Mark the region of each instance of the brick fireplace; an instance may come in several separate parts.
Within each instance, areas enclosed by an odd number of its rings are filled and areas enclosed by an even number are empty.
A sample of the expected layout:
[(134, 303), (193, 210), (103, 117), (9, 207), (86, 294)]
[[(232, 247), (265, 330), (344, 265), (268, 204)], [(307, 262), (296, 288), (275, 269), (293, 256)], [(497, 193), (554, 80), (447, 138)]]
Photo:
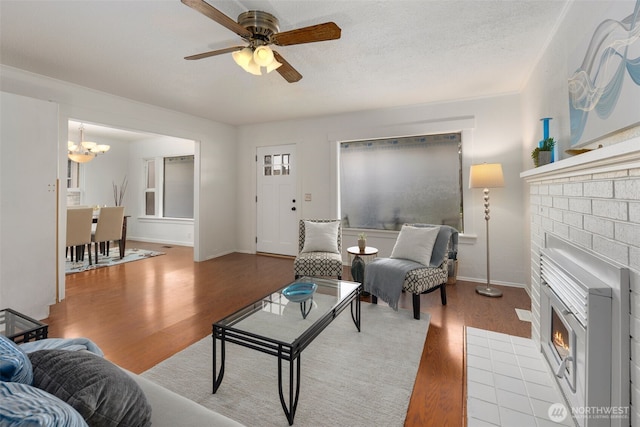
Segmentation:
[[(532, 313), (532, 338), (539, 344), (541, 340), (541, 303), (544, 299), (544, 293), (541, 286), (540, 255), (546, 244), (547, 236), (556, 236), (605, 260), (610, 260), (630, 270), (630, 293), (618, 298), (621, 314), (614, 315), (613, 322), (619, 321), (620, 332), (612, 333), (612, 353), (630, 355), (628, 363), (623, 359), (619, 367), (620, 375), (612, 379), (612, 404), (628, 408), (629, 421), (631, 425), (640, 426), (640, 405), (630, 405), (640, 400), (640, 362), (636, 350), (640, 349), (640, 227), (640, 136), (635, 138), (524, 172), (520, 176), (529, 184), (528, 200), (531, 218), (530, 227), (530, 245), (531, 284), (529, 289)], [(628, 425), (627, 420), (612, 420), (611, 425)]]

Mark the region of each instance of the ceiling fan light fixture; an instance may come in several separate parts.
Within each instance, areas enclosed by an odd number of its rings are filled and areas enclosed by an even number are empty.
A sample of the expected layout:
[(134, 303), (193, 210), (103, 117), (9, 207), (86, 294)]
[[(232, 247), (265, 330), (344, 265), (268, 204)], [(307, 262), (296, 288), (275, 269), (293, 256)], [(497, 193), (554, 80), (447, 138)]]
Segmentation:
[(243, 49), (232, 53), (232, 57), (237, 64), (246, 70), (247, 66), (253, 57), (253, 51), (249, 46)]
[[(279, 73), (287, 82), (292, 83), (298, 82), (303, 76), (295, 68), (278, 53), (273, 51), (268, 45), (287, 46), (341, 39), (341, 29), (332, 21), (280, 32), (279, 21), (273, 14), (258, 10), (251, 10), (241, 13), (236, 20), (231, 18), (204, 0), (182, 0), (183, 3), (236, 34), (249, 44), (248, 48), (237, 46), (215, 50), (185, 57), (186, 60), (196, 60), (228, 53), (232, 53), (236, 63), (248, 72), (257, 75), (262, 75), (262, 66), (267, 73), (277, 69)], [(252, 60), (250, 61), (244, 57), (247, 53), (251, 54)]]
[(244, 66), (245, 71), (246, 71), (254, 75), (262, 75), (261, 68), (260, 66), (251, 59), (245, 68)]
[(275, 70), (281, 66), (282, 66), (282, 63), (279, 62), (274, 59), (266, 68), (267, 73), (269, 73)]
[(262, 45), (257, 47), (253, 53), (253, 59), (255, 63), (262, 67), (268, 67), (274, 60), (274, 55), (272, 50), (266, 45)]

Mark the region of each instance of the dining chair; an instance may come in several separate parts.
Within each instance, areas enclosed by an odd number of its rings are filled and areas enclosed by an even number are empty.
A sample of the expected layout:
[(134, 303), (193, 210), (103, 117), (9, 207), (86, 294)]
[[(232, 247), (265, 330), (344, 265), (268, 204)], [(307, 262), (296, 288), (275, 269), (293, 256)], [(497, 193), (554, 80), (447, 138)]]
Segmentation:
[(89, 265), (92, 265), (91, 250), (90, 246), (92, 242), (92, 223), (93, 209), (88, 206), (83, 208), (73, 208), (67, 209), (66, 242), (67, 251), (70, 249), (72, 262), (73, 260), (75, 251), (75, 261), (83, 260), (84, 248), (86, 244), (89, 258)]
[[(116, 207), (101, 207), (95, 230), (92, 234), (91, 239), (94, 244), (96, 263), (98, 262), (98, 249), (100, 244), (104, 242), (105, 248), (105, 256), (109, 256), (109, 241), (119, 241), (122, 237), (122, 232), (124, 217), (124, 206), (118, 206)], [(121, 259), (124, 256), (119, 247), (119, 253)]]

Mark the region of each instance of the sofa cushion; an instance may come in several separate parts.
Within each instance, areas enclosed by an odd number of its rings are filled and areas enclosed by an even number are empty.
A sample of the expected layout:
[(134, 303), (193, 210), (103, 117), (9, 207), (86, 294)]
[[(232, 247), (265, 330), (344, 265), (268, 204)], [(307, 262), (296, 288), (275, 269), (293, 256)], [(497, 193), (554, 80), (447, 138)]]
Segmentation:
[(305, 231), (303, 253), (312, 252), (322, 252), (339, 253), (338, 246), (338, 238), (339, 222), (337, 221), (324, 222), (304, 221)]
[(0, 381), (13, 382), (17, 382), (31, 385), (33, 379), (32, 370), (32, 366), (28, 357), (25, 352), (21, 349), (10, 339), (0, 334)]
[(432, 251), (441, 227), (416, 227), (407, 225), (403, 225), (391, 254), (390, 258), (399, 258), (414, 261), (426, 266), (430, 266)]
[(150, 425), (151, 408), (143, 392), (135, 382), (118, 367), (107, 360), (92, 353), (80, 351), (54, 350), (41, 350), (29, 354), (33, 369), (34, 378), (33, 385), (56, 396), (76, 409), (92, 427), (121, 426), (141, 427)]
[(45, 391), (29, 385), (20, 383), (0, 382), (0, 422), (0, 426), (30, 426), (53, 427), (87, 427), (87, 423), (77, 411), (68, 404)]

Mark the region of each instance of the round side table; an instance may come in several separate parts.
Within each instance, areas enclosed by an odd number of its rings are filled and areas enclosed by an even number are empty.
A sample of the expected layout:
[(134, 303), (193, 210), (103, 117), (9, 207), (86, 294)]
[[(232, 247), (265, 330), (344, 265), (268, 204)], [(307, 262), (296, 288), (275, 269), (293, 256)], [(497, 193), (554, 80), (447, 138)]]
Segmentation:
[[(351, 271), (352, 279), (357, 282), (364, 283), (364, 274), (366, 262), (376, 257), (378, 253), (378, 248), (366, 246), (364, 251), (360, 251), (359, 246), (352, 246), (347, 249), (350, 259), (353, 255), (353, 259), (351, 262)], [(368, 296), (370, 293), (362, 291), (364, 296)]]

